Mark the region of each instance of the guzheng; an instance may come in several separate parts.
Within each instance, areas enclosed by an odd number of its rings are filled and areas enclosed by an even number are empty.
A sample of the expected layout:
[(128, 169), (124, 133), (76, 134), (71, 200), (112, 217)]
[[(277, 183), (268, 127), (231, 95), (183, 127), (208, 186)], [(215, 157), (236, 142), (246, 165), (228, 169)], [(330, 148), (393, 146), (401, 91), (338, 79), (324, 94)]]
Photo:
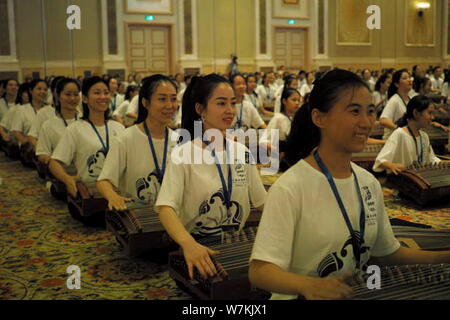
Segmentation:
[[(150, 205), (139, 202), (128, 202), (126, 210), (121, 211), (117, 210), (108, 211), (105, 216), (107, 229), (115, 235), (118, 242), (124, 249), (126, 254), (132, 257), (142, 256), (154, 249), (163, 249), (175, 245), (166, 232), (164, 227), (160, 222), (158, 215)], [(257, 226), (261, 218), (261, 212), (253, 208), (246, 222), (246, 226)]]
[(377, 122), (377, 124), (373, 126), (370, 135), (370, 137), (380, 139), (383, 137), (384, 133), (384, 127), (382, 126)]
[(411, 227), (399, 226), (393, 226), (392, 228), (395, 236), (397, 239), (403, 246), (415, 249), (426, 250), (450, 250), (450, 230), (444, 229), (443, 230), (437, 229), (427, 229)]
[(402, 196), (406, 196), (421, 205), (436, 201), (446, 201), (450, 200), (450, 163), (440, 163), (438, 164), (412, 165), (402, 171), (398, 176), (392, 175), (388, 175), (388, 180), (398, 189)]
[(380, 267), (381, 274), (380, 289), (368, 289), (368, 274), (361, 277), (357, 283), (352, 286), (355, 294), (354, 299), (359, 300), (446, 300), (450, 299), (450, 264), (440, 264), (436, 265), (408, 265), (400, 266)]
[(69, 211), (71, 215), (75, 218), (89, 218), (103, 214), (104, 214), (108, 204), (107, 200), (97, 191), (95, 182), (85, 183), (81, 181), (77, 181), (76, 186), (78, 191), (76, 198), (69, 194), (67, 199)]
[(432, 126), (428, 126), (424, 131), (428, 134), (430, 140), (430, 144), (431, 144), (435, 152), (439, 154), (445, 153), (445, 147), (448, 143), (449, 133), (444, 131), (443, 129)]
[(29, 167), (35, 167), (35, 161), (36, 163), (35, 155), (35, 151), (34, 147), (31, 143), (27, 142), (20, 146), (20, 160), (23, 165)]
[(353, 153), (352, 156), (352, 161), (358, 165), (369, 171), (371, 171), (374, 164), (376, 158), (378, 154), (381, 150), (383, 148), (384, 144), (366, 144), (366, 145), (363, 151), (358, 153)]
[(256, 227), (248, 227), (237, 233), (224, 233), (223, 236), (212, 236), (197, 240), (197, 241), (214, 250), (220, 251), (221, 253), (211, 258), (218, 272), (216, 276), (205, 279), (195, 270), (193, 280), (189, 279), (188, 271), (182, 251), (171, 252), (169, 255), (169, 274), (181, 288), (187, 291), (192, 295), (203, 300), (236, 300), (265, 299), (271, 296), (269, 293), (252, 287), (248, 278), (248, 265), (257, 229)]
[(127, 202), (127, 210), (122, 211), (116, 210), (108, 211), (105, 216), (107, 229), (115, 235), (118, 242), (124, 249), (127, 255), (134, 257), (139, 256), (156, 248), (166, 248), (173, 242), (165, 231), (164, 227), (160, 222), (158, 215), (150, 205), (138, 202)]

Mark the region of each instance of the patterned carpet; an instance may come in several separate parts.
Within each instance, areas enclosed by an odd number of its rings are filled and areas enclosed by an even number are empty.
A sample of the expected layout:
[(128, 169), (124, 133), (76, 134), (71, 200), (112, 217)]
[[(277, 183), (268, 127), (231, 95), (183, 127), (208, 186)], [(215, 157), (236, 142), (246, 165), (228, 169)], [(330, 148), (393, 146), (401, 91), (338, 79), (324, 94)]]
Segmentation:
[[(166, 265), (159, 265), (142, 260), (127, 258), (121, 251), (115, 239), (110, 233), (100, 229), (84, 227), (69, 216), (65, 203), (56, 201), (51, 197), (44, 184), (33, 170), (25, 168), (18, 162), (11, 162), (1, 154), (0, 161), (0, 299), (54, 300), (59, 299), (123, 299), (132, 300), (155, 299), (190, 299), (189, 295), (178, 289), (175, 283), (169, 277)], [(392, 190), (384, 188), (388, 211), (390, 216), (410, 221), (428, 224), (436, 228), (450, 228), (450, 208), (429, 208), (424, 211), (418, 211), (418, 207), (396, 197)], [(81, 270), (81, 290), (71, 290), (66, 287), (67, 276), (66, 269), (71, 265), (78, 265)]]

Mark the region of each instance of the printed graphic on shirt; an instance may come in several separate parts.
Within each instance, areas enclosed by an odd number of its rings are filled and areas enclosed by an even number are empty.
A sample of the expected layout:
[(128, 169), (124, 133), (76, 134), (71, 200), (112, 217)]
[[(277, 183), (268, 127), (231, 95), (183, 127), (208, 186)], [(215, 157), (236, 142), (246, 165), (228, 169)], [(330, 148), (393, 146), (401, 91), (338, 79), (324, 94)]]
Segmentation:
[(366, 204), (368, 210), (366, 210), (366, 226), (371, 226), (376, 225), (377, 221), (377, 217), (376, 212), (377, 211), (376, 206), (375, 199), (373, 199), (372, 194), (370, 191), (369, 187), (365, 186), (361, 187), (362, 192), (361, 194), (365, 204)]
[(100, 174), (101, 172), (106, 158), (106, 154), (102, 148), (95, 153), (87, 158), (87, 164), (89, 176), (93, 178), (97, 178)]
[[(326, 277), (332, 274), (332, 273), (340, 271), (344, 266), (344, 260), (349, 254), (348, 248), (352, 249), (351, 251), (353, 255), (352, 240), (350, 235), (349, 237), (345, 242), (340, 252), (333, 252), (328, 254), (322, 259), (317, 268), (317, 272), (320, 278)], [(371, 248), (362, 244), (361, 247), (361, 261), (369, 260), (362, 256), (365, 254), (369, 254)], [(355, 232), (359, 246), (361, 243), (361, 236), (359, 231), (355, 231)], [(361, 267), (364, 272), (367, 268), (367, 264), (365, 262)]]
[(156, 201), (157, 197), (160, 187), (158, 180), (156, 169), (146, 177), (141, 178), (137, 179), (135, 184), (136, 190), (136, 194), (139, 199), (148, 203), (153, 206)]
[(231, 201), (231, 208), (227, 211), (223, 189), (222, 188), (212, 195), (210, 199), (205, 201), (200, 205), (198, 214), (193, 231), (193, 233), (205, 236), (220, 233), (225, 229), (239, 229), (241, 223), (243, 218), (243, 210), (241, 205), (235, 201)]
[(241, 164), (237, 164), (235, 167), (233, 179), (233, 186), (245, 186), (247, 182), (246, 179), (246, 175), (244, 166)]

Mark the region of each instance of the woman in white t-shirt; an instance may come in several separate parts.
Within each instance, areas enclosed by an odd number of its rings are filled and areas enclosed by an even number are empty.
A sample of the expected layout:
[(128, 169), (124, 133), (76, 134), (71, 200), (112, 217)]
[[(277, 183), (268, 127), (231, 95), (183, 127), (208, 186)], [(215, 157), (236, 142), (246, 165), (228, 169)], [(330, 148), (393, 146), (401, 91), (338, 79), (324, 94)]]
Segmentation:
[(122, 123), (125, 127), (129, 127), (133, 125), (137, 118), (137, 114), (132, 114), (134, 115), (130, 117), (128, 112), (131, 100), (139, 93), (139, 90), (137, 86), (128, 86), (125, 93), (125, 99), (116, 109), (113, 113), (113, 119), (120, 123)]
[(47, 165), (53, 152), (56, 148), (67, 127), (78, 119), (77, 110), (80, 100), (80, 88), (78, 83), (76, 80), (68, 78), (63, 78), (58, 81), (54, 91), (55, 115), (51, 118), (45, 121), (40, 130), (36, 148), (36, 155), (39, 161)]
[[(139, 116), (137, 124), (126, 129), (124, 133), (118, 137), (112, 145), (105, 162), (97, 183), (97, 188), (108, 201), (109, 209), (125, 210), (126, 206), (125, 202), (131, 198), (154, 205), (165, 173), (166, 166), (169, 161), (171, 151), (177, 140), (177, 135), (168, 127), (177, 109), (177, 88), (175, 83), (167, 77), (162, 75), (154, 75), (144, 79), (139, 94)], [(113, 187), (119, 190), (121, 195), (116, 192)]]
[(300, 89), (300, 96), (301, 94), (302, 98), (305, 98), (307, 94), (309, 94), (312, 90), (314, 86), (313, 81), (314, 83), (314, 76), (313, 72), (308, 72), (306, 75), (306, 84), (303, 85)]
[(379, 153), (374, 164), (373, 169), (376, 173), (385, 170), (389, 173), (397, 174), (413, 163), (422, 164), (430, 163), (431, 164), (439, 163), (441, 160), (435, 156), (427, 133), (422, 130), (428, 127), (431, 123), (433, 118), (432, 114), (434, 107), (433, 101), (422, 94), (411, 99), (407, 106), (407, 111), (403, 117), (397, 122), (399, 128), (394, 131), (385, 144), (383, 148)]
[[(49, 164), (49, 168), (54, 177), (66, 184), (67, 191), (73, 196), (77, 194), (76, 181), (80, 179), (85, 182), (95, 182), (100, 174), (105, 159), (110, 147), (110, 143), (114, 137), (120, 134), (124, 131), (123, 125), (115, 121), (109, 119), (109, 107), (111, 98), (107, 84), (104, 80), (95, 76), (84, 80), (82, 88), (83, 114), (83, 118), (71, 124), (66, 130), (53, 153)], [(61, 164), (68, 166), (74, 163), (79, 177), (75, 177), (68, 174)]]
[(4, 94), (0, 97), (0, 122), (8, 110), (15, 105), (15, 101), (17, 96), (18, 88), (19, 86), (17, 81), (13, 79), (8, 79), (3, 82), (4, 90), (5, 90)]
[(15, 117), (15, 115), (20, 107), (27, 104), (31, 101), (31, 95), (29, 91), (29, 83), (22, 83), (19, 87), (16, 99), (15, 104), (10, 107), (3, 117), (0, 123), (0, 133), (4, 141), (15, 141), (14, 135), (12, 135), (11, 128), (12, 122)]
[(203, 277), (212, 276), (217, 272), (209, 256), (215, 252), (197, 242), (193, 236), (218, 236), (225, 228), (242, 229), (250, 212), (250, 203), (259, 209), (263, 206), (266, 194), (255, 165), (246, 160), (249, 155), (248, 148), (232, 139), (225, 138), (226, 130), (230, 128), (234, 119), (236, 98), (230, 82), (218, 75), (212, 74), (201, 78), (195, 76), (187, 88), (183, 99), (182, 128), (180, 133), (185, 143), (173, 149), (172, 154), (157, 201), (156, 207), (163, 225), (173, 240), (182, 247), (191, 279), (195, 267)]
[(285, 89), (290, 88), (297, 89), (298, 85), (298, 80), (295, 76), (291, 75), (290, 75), (285, 78), (285, 80), (284, 85), (279, 88), (276, 93), (276, 98), (274, 110), (275, 113), (280, 113), (281, 111), (281, 97)]
[(108, 87), (110, 91), (111, 98), (110, 109), (111, 113), (114, 113), (124, 100), (124, 95), (118, 93), (118, 82), (116, 78), (112, 77), (111, 76), (108, 80)]
[(274, 83), (275, 79), (275, 77), (274, 72), (269, 72), (265, 74), (264, 75), (262, 79), (263, 84), (258, 86), (256, 89), (256, 92), (262, 101), (265, 111), (268, 107), (269, 109), (274, 107), (275, 99), (275, 95), (277, 88)]
[(253, 74), (248, 74), (245, 79), (247, 87), (246, 92), (244, 96), (244, 100), (246, 100), (250, 102), (254, 108), (258, 110), (261, 114), (268, 115), (273, 115), (273, 113), (265, 109), (264, 106), (262, 97), (258, 95), (258, 94), (255, 90), (257, 87), (256, 76)]
[(405, 68), (394, 73), (391, 84), (388, 90), (388, 101), (380, 117), (380, 124), (385, 128), (384, 131), (383, 140), (387, 140), (390, 135), (397, 127), (395, 123), (403, 116), (406, 111), (406, 106), (410, 99), (409, 92), (411, 91), (413, 82), (409, 73)]
[(377, 112), (377, 116), (379, 117), (384, 109), (386, 105), (387, 101), (387, 92), (390, 85), (391, 85), (392, 79), (391, 75), (388, 73), (384, 73), (376, 82), (374, 90), (372, 94), (374, 102)]
[(316, 83), (308, 102), (299, 110), (309, 110), (296, 132), (296, 150), (291, 151), (301, 160), (280, 177), (270, 189), (258, 230), (250, 260), (249, 277), (251, 283), (257, 287), (273, 292), (272, 299), (281, 298), (286, 299), (301, 296), (307, 299), (339, 299), (352, 297), (353, 291), (347, 282), (353, 273), (367, 268), (368, 264), (374, 262), (379, 265), (450, 262), (450, 252), (435, 253), (401, 247), (395, 238), (385, 209), (382, 190), (379, 182), (373, 175), (351, 162), (352, 153), (363, 151), (376, 115), (369, 87), (355, 74), (344, 70), (335, 69), (327, 73)]
[(235, 129), (242, 129), (245, 131), (250, 128), (259, 129), (264, 129), (268, 127), (255, 108), (254, 108), (249, 101), (244, 99), (244, 97), (246, 90), (246, 83), (244, 77), (240, 74), (235, 74), (231, 77), (230, 81), (232, 85), (235, 92), (236, 102), (236, 116), (233, 122), (232, 127)]
[(31, 100), (30, 103), (22, 106), (18, 109), (15, 115), (11, 125), (11, 130), (14, 136), (20, 145), (25, 143), (29, 141), (28, 136), (29, 132), (39, 110), (43, 109), (46, 105), (48, 87), (46, 82), (41, 79), (35, 79), (30, 83), (29, 88), (31, 96)]
[[(273, 137), (269, 136), (272, 129), (278, 130), (279, 136), (279, 149), (280, 153), (284, 153), (286, 150), (286, 141), (291, 129), (292, 120), (301, 103), (301, 97), (297, 89), (293, 88), (288, 88), (283, 91), (281, 98), (281, 108), (279, 113), (275, 113), (274, 117), (270, 121), (268, 125), (266, 135), (261, 139), (264, 141), (269, 140), (272, 146), (274, 144)], [(283, 158), (283, 154), (279, 157)]]

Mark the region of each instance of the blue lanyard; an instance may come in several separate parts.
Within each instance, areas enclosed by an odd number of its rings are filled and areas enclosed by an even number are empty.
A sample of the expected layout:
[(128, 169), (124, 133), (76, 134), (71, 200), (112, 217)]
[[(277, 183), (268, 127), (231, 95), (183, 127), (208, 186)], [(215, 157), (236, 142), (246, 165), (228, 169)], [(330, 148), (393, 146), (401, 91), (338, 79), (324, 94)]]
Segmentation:
[(241, 129), (242, 125), (243, 109), (244, 101), (242, 101), (240, 109), (240, 116), (239, 116), (237, 121), (236, 124), (239, 129), (240, 127)]
[[(221, 166), (216, 156), (216, 154), (214, 150), (210, 150), (215, 160), (215, 164), (217, 168), (221, 181), (225, 199), (227, 210), (231, 208), (232, 184), (232, 171), (229, 159), (228, 153), (228, 149), (226, 145), (226, 138), (225, 141), (225, 147), (226, 157), (228, 164), (228, 187), (227, 187)], [(205, 141), (205, 143), (208, 147), (210, 145), (210, 141)]]
[(117, 95), (113, 97), (115, 98), (114, 99), (112, 103), (112, 111), (115, 111), (116, 107), (116, 99)]
[(419, 131), (420, 143), (420, 148), (421, 150), (419, 154), (419, 148), (417, 144), (417, 141), (412, 131), (408, 125), (407, 128), (413, 139), (415, 144), (416, 150), (417, 155), (419, 164), (422, 164), (423, 162), (423, 151), (424, 153), (423, 147), (422, 136)]
[(166, 127), (165, 132), (165, 136), (164, 147), (163, 156), (162, 169), (160, 169), (157, 158), (152, 138), (151, 133), (145, 121), (144, 122), (144, 129), (146, 133), (150, 147), (154, 163), (157, 173), (158, 180), (161, 185), (165, 173), (166, 165), (166, 161), (168, 145), (168, 131)]
[(98, 131), (94, 125), (90, 120), (87, 120), (90, 124), (98, 137), (100, 141), (103, 148), (104, 153), (107, 154), (109, 151), (109, 132), (108, 128), (107, 121), (105, 121), (106, 139), (106, 146), (103, 140)]
[[(65, 125), (66, 128), (68, 125), (67, 121), (66, 120), (63, 116), (61, 112), (60, 115)], [(78, 119), (77, 114), (75, 114), (75, 121), (79, 120)]]
[(361, 247), (364, 242), (365, 224), (365, 211), (358, 180), (356, 175), (352, 168), (352, 172), (355, 178), (355, 182), (361, 208), (360, 217), (360, 238), (359, 240), (353, 228), (344, 205), (338, 191), (331, 174), (321, 159), (317, 151), (314, 152), (314, 157), (322, 172), (325, 175), (337, 201), (346, 224), (351, 236), (352, 246), (356, 261), (356, 267), (361, 269)]

